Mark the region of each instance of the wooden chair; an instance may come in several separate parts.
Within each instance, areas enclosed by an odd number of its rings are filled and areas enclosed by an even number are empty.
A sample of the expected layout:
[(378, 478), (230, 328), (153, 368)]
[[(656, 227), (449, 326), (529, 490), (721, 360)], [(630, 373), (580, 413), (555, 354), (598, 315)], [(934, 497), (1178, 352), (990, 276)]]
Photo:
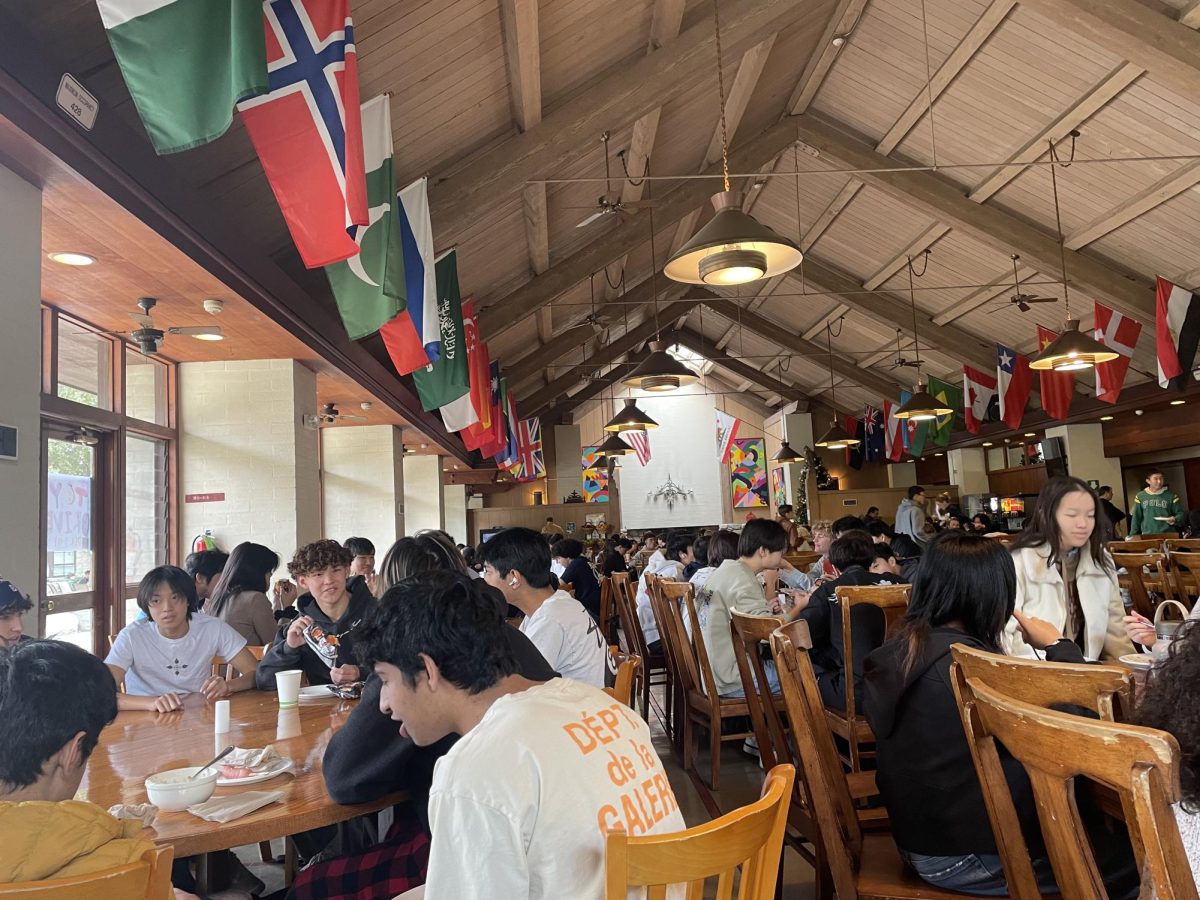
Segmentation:
[(1198, 576), (1200, 576), (1200, 552), (1180, 549), (1173, 549), (1171, 544), (1192, 543), (1191, 541), (1168, 541), (1167, 567), (1174, 583), (1176, 599), (1189, 608), (1194, 604), (1194, 600), (1200, 592), (1198, 585)]
[(962, 900), (970, 895), (939, 889), (923, 881), (904, 864), (890, 834), (865, 834), (856, 814), (853, 797), (824, 708), (808, 652), (812, 646), (807, 623), (799, 619), (772, 632), (771, 642), (793, 735), (804, 769), (805, 781), (817, 822), (822, 853), (827, 860), (838, 900)]
[(138, 861), (84, 875), (33, 882), (0, 884), (0, 897), (30, 900), (111, 900), (116, 897), (125, 900), (163, 900), (170, 895), (173, 847), (167, 846), (148, 849)]
[(1158, 596), (1174, 599), (1174, 586), (1166, 568), (1166, 555), (1160, 552), (1113, 552), (1112, 556), (1115, 564), (1126, 572), (1118, 575), (1118, 582), (1120, 586), (1129, 590), (1134, 610), (1147, 618), (1153, 618)]
[(861, 762), (864, 754), (860, 745), (873, 743), (874, 737), (864, 717), (858, 713), (854, 688), (854, 668), (852, 620), (853, 607), (868, 605), (879, 609), (885, 618), (885, 633), (889, 633), (906, 611), (911, 589), (909, 584), (893, 585), (842, 586), (835, 589), (841, 616), (841, 634), (843, 658), (845, 663), (844, 692), (844, 710), (827, 709), (826, 713), (834, 733), (844, 739), (849, 747), (847, 760), (852, 772), (862, 771)]
[(798, 551), (784, 555), (785, 559), (798, 570), (802, 571), (806, 571), (821, 558), (822, 554), (814, 551)]
[(600, 578), (599, 624), (606, 643), (617, 643), (617, 630), (615, 626), (617, 618), (613, 582), (610, 576)]
[(1150, 886), (1159, 900), (1197, 900), (1198, 896), (1171, 805), (1180, 800), (1179, 747), (1173, 736), (1150, 728), (1100, 721), (1045, 709), (1006, 696), (977, 678), (959, 678), (954, 684), (1010, 890), (1020, 900), (1039, 897), (1027, 849), (997, 751), (998, 741), (1023, 765), (1029, 776), (1048, 856), (1064, 897), (1072, 899), (1107, 896), (1074, 796), (1074, 781), (1081, 776), (1119, 795), (1143, 880), (1143, 897)]
[(772, 900), (780, 873), (779, 860), (789, 800), (795, 778), (794, 767), (784, 764), (767, 774), (759, 800), (707, 823), (678, 833), (630, 837), (622, 831), (608, 831), (605, 840), (605, 900), (627, 900), (630, 889), (645, 886), (650, 900), (666, 898), (668, 884), (686, 884), (688, 898), (701, 898), (707, 879), (717, 877), (716, 897), (720, 900), (732, 899), (736, 870), (741, 867), (738, 900)]
[(1190, 552), (1200, 552), (1200, 538), (1169, 538), (1164, 541), (1166, 550), (1168, 554), (1175, 551)]
[(625, 654), (618, 651), (613, 656), (616, 666), (616, 674), (613, 687), (603, 689), (616, 699), (628, 706), (632, 707), (633, 690), (636, 672), (641, 663), (641, 658), (636, 655)]
[[(684, 694), (682, 707), (677, 714), (683, 718), (683, 768), (694, 770), (699, 744), (697, 726), (708, 730), (710, 738), (710, 789), (718, 791), (722, 742), (742, 741), (753, 733), (744, 731), (725, 735), (723, 725), (726, 719), (748, 717), (749, 709), (746, 698), (723, 698), (719, 695), (696, 609), (693, 584), (687, 583), (663, 582), (661, 586), (666, 606), (678, 609), (681, 602), (677, 649), (680, 655), (688, 657), (686, 664), (695, 677)], [(684, 615), (690, 624), (690, 636), (681, 622)]]
[[(665, 656), (662, 652), (651, 654), (646, 643), (644, 633), (637, 614), (636, 602), (633, 596), (631, 584), (627, 581), (622, 590), (619, 584), (616, 596), (621, 627), (625, 633), (630, 655), (638, 655), (642, 661), (637, 682), (640, 694), (643, 718), (649, 721), (652, 701), (652, 686), (667, 685), (667, 701), (670, 697), (670, 674)], [(658, 710), (664, 721), (669, 723), (670, 717), (669, 705)]]
[(574, 598), (575, 595), (575, 589), (573, 583), (564, 582), (560, 581), (559, 585), (559, 589), (564, 591)]
[(1110, 553), (1139, 553), (1162, 552), (1165, 538), (1143, 538), (1139, 537), (1125, 540), (1117, 540), (1111, 541), (1107, 544)]

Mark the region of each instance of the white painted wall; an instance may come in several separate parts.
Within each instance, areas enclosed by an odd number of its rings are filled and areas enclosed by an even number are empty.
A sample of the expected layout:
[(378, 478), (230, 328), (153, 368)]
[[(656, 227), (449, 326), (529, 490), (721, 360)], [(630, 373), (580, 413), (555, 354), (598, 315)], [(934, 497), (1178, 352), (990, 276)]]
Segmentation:
[(404, 527), (404, 534), (409, 535), (425, 529), (443, 529), (445, 520), (444, 509), (445, 500), (441, 482), (441, 457), (434, 455), (410, 454), (403, 457)]
[(444, 509), (444, 529), (456, 543), (468, 543), (470, 538), (467, 521), (467, 488), (463, 485), (443, 485)]
[(374, 542), (379, 559), (403, 531), (403, 478), (400, 429), (390, 425), (325, 427), (320, 433), (322, 448), (323, 535), (342, 542), (351, 536), (365, 537)]
[[(0, 460), (0, 510), (4, 511), (3, 539), (0, 543), (0, 574), (35, 599), (39, 596), (40, 470), (41, 324), (40, 320), (41, 196), (39, 190), (0, 166), (0, 291), (0, 423), (18, 428), (18, 460)], [(28, 634), (36, 633), (36, 610), (32, 610), (24, 623)]]

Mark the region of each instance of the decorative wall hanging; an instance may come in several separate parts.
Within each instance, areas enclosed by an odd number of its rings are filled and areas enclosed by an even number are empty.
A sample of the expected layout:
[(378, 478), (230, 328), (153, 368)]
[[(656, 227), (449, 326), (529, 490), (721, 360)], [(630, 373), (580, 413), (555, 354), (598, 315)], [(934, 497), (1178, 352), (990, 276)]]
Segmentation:
[(776, 467), (771, 470), (771, 479), (772, 493), (776, 508), (788, 505), (785, 472), (783, 467)]
[(606, 465), (602, 461), (602, 455), (598, 446), (582, 447), (582, 491), (584, 502), (591, 503), (606, 503), (610, 500), (608, 482), (609, 477)]
[(694, 492), (674, 482), (669, 472), (667, 481), (660, 485), (655, 490), (647, 492), (647, 500), (652, 500), (657, 503), (660, 499), (666, 502), (668, 511), (672, 511), (675, 504), (694, 497)]
[(767, 476), (765, 464), (765, 439), (759, 438), (735, 439), (732, 443), (730, 455), (730, 468), (733, 508), (768, 507)]

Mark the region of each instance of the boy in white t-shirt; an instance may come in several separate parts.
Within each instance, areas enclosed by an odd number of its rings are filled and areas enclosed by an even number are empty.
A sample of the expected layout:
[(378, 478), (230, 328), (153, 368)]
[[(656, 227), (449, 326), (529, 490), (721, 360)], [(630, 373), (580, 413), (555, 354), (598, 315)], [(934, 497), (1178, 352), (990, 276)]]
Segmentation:
[(668, 833), (685, 827), (673, 790), (652, 743), (648, 725), (630, 709), (596, 688), (563, 678), (540, 684), (516, 674), (516, 661), (503, 634), (502, 610), (497, 600), (460, 574), (439, 572), (417, 577), (385, 596), (359, 639), (359, 652), (381, 679), (380, 709), (400, 723), (400, 734), (425, 747), (452, 733), (463, 736), (436, 765), (429, 800), (431, 852), (425, 886), (401, 897), (422, 896), (428, 900), (475, 898), (600, 900), (604, 895), (604, 844), (606, 831), (619, 826), (631, 835)]
[(583, 606), (565, 591), (555, 591), (550, 585), (550, 550), (543, 536), (527, 528), (506, 528), (480, 547), (478, 559), (484, 563), (484, 580), (503, 594), (507, 602), (521, 610), (525, 617), (519, 627), (561, 677), (578, 680), (596, 687), (603, 687), (612, 683), (615, 669), (600, 627)]

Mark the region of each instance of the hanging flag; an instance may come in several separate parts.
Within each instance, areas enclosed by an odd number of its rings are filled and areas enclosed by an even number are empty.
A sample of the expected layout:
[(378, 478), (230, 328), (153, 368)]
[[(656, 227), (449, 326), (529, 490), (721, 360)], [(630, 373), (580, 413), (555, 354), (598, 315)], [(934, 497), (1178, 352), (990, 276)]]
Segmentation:
[[(1075, 385), (1075, 377), (1073, 372), (1057, 372), (1046, 370), (1040, 372), (1040, 390), (1042, 407), (1052, 418), (1063, 420), (1067, 419)], [(1039, 325), (1037, 330), (1039, 351), (1044, 349), (1057, 338), (1058, 334)]]
[(868, 405), (864, 412), (864, 454), (867, 462), (885, 462), (885, 439), (884, 412)]
[(490, 362), (487, 344), (480, 340), (475, 315), (473, 300), (469, 297), (462, 305), (463, 326), (466, 345), (470, 386), (469, 397), (476, 420), (460, 432), (467, 449), (478, 449), (487, 434), (491, 419)]
[(844, 418), (843, 427), (851, 436), (858, 439), (858, 443), (846, 447), (844, 453), (846, 463), (855, 470), (861, 470), (864, 459), (864, 424), (863, 419), (856, 416), (846, 415)]
[(356, 255), (325, 267), (342, 321), (350, 338), (357, 339), (373, 334), (404, 309), (404, 267), (398, 222), (394, 211), (396, 196), (393, 173), (393, 149), (389, 97), (382, 94), (361, 106), (369, 220), (365, 226), (352, 226), (351, 235), (359, 250)]
[(264, 4), (269, 92), (238, 103), (238, 108), (304, 264), (312, 269), (357, 255), (359, 249), (347, 229), (369, 223), (365, 177), (356, 50), (348, 0), (268, 0)]
[(640, 465), (644, 467), (651, 460), (651, 451), (647, 432), (643, 430), (638, 431), (627, 431), (620, 434), (623, 439), (633, 447)]
[(963, 365), (963, 409), (965, 425), (968, 431), (973, 434), (978, 434), (984, 422), (999, 421), (997, 382), (995, 377), (969, 366)]
[(887, 461), (898, 462), (902, 459), (905, 442), (902, 433), (902, 420), (896, 417), (895, 413), (901, 405), (894, 401), (888, 400), (883, 403), (884, 437), (884, 452)]
[(491, 410), (489, 423), (478, 450), (483, 457), (494, 457), (501, 453), (507, 442), (505, 409), (506, 405), (504, 381), (500, 374), (499, 362), (492, 362), (489, 367), (489, 386)]
[(545, 477), (546, 473), (540, 433), (540, 417), (518, 420), (516, 436), (517, 440), (516, 456), (518, 480), (525, 481)]
[(997, 391), (999, 398), (1000, 419), (1011, 428), (1019, 428), (1023, 417), (1023, 413), (1032, 389), (1032, 375), (1027, 358), (1006, 347), (997, 344)]
[(507, 390), (506, 383), (502, 383), (505, 417), (505, 428), (506, 442), (498, 460), (500, 465), (515, 473), (519, 472), (520, 465), (519, 450), (519, 421), (517, 413), (515, 396)]
[(397, 212), (403, 261), (405, 309), (379, 330), (398, 374), (409, 374), (425, 367), (437, 360), (441, 351), (441, 339), (437, 313), (436, 267), (427, 192), (427, 179), (421, 177), (398, 194)]
[[(929, 421), (916, 422), (912, 418), (900, 420), (903, 445), (911, 457), (920, 457), (924, 451), (924, 446), (927, 438)], [(900, 397), (900, 405), (903, 406), (911, 397), (911, 392), (901, 390)]]
[(1156, 341), (1159, 386), (1164, 388), (1171, 387), (1181, 391), (1185, 388), (1189, 373), (1200, 380), (1195, 371), (1197, 346), (1200, 341), (1200, 300), (1193, 292), (1159, 277), (1156, 282)]
[[(929, 377), (928, 382), (928, 390), (930, 394), (943, 403), (945, 407), (955, 411), (962, 407), (962, 392), (959, 387), (935, 377)], [(956, 413), (952, 411), (949, 415), (938, 417), (931, 425), (930, 430), (933, 443), (942, 447), (948, 447), (954, 428)]]
[(719, 462), (724, 465), (728, 460), (732, 444), (737, 434), (739, 419), (720, 410), (716, 410), (716, 421), (717, 449)]
[(1140, 322), (1095, 302), (1095, 325), (1094, 336), (1096, 340), (1121, 354), (1117, 360), (1096, 364), (1096, 398), (1105, 402), (1116, 403), (1128, 371), (1142, 327)]
[(456, 251), (452, 250), (442, 255), (436, 262), (436, 293), (442, 350), (440, 357), (425, 368), (414, 372), (413, 377), (423, 408), (430, 411), (437, 409), (444, 410), (447, 427), (454, 431), (464, 428), (476, 421), (469, 397), (470, 382), (458, 280)]
[(236, 0), (96, 0), (110, 44), (140, 118), (157, 153), (164, 154), (190, 149), (218, 138), (230, 127), (236, 102), (267, 92), (268, 77), (263, 15), (259, 4)]

